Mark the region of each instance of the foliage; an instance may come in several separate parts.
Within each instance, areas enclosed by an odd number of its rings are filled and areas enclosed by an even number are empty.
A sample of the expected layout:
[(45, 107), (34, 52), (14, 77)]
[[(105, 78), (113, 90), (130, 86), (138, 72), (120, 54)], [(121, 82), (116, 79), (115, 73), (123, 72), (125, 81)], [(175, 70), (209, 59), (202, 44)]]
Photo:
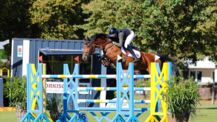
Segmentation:
[(187, 59), (194, 61), (208, 55), (216, 60), (217, 50), (215, 46), (217, 43), (216, 39), (217, 35), (216, 31), (217, 29), (216, 22), (217, 24), (217, 13), (216, 0), (195, 0), (191, 1), (183, 0), (163, 0), (165, 1), (157, 0), (153, 1), (147, 0), (143, 1), (143, 0), (92, 0), (90, 3), (83, 6), (84, 12), (91, 15), (87, 19), (87, 23), (79, 27), (87, 30), (86, 35), (90, 35), (96, 33), (102, 32), (107, 33), (110, 26), (114, 26), (120, 28), (130, 28), (134, 30), (137, 36), (135, 42), (138, 47), (143, 50), (150, 51), (160, 52), (162, 55), (167, 54), (173, 57), (176, 61), (181, 62)]
[(0, 49), (0, 59), (6, 59), (7, 58), (5, 50)]
[(0, 66), (1, 68), (4, 64), (0, 59)]
[(9, 105), (12, 106), (21, 106), (21, 108), (26, 109), (26, 78), (24, 77), (21, 78), (15, 77), (11, 78), (11, 79), (9, 78), (7, 79), (4, 90), (5, 90), (4, 92), (6, 95), (10, 100), (10, 101)]
[(27, 37), (36, 37), (38, 28), (37, 30), (34, 25), (31, 25), (29, 16), (28, 9), (31, 5), (31, 1), (33, 0), (1, 0), (0, 9), (0, 40), (4, 40), (13, 38), (14, 37), (22, 37), (20, 38)]
[[(183, 122), (183, 120), (188, 121), (190, 113), (191, 114), (195, 114), (196, 110), (196, 107), (199, 101), (198, 87), (197, 83), (192, 80), (193, 79), (184, 80), (179, 78), (178, 80), (174, 80), (171, 85), (168, 89), (168, 93), (167, 93), (163, 95), (169, 107), (169, 109), (173, 117), (175, 117), (178, 121)], [(177, 82), (178, 81), (180, 82)]]
[[(213, 60), (217, 61), (217, 49), (215, 46), (217, 43), (217, 32), (216, 34), (217, 26), (217, 4), (216, 0), (190, 0), (192, 1), (184, 0), (151, 0), (95, 0), (2, 0), (0, 6), (0, 40), (10, 39), (13, 37), (26, 37), (52, 39), (74, 39), (83, 38), (83, 32), (85, 31), (85, 36), (89, 36), (95, 33), (101, 33), (99, 32), (107, 33), (109, 28), (112, 26), (119, 28), (130, 28), (134, 30), (136, 34), (136, 38), (134, 42), (140, 49), (148, 52), (152, 51), (171, 56), (178, 62), (183, 62), (187, 59), (194, 61), (201, 59), (205, 56), (210, 56)], [(9, 55), (10, 47), (6, 48)]]
[(150, 87), (150, 80), (138, 79), (137, 81), (136, 79), (135, 86), (138, 87)]
[(61, 115), (63, 106), (62, 102), (59, 101), (62, 101), (62, 96), (55, 94), (54, 94), (50, 97), (48, 97), (47, 102), (47, 108), (49, 111), (50, 115), (52, 119), (53, 120), (57, 120), (60, 115)]
[[(115, 27), (122, 28), (127, 27), (135, 29), (139, 27), (141, 25), (143, 16), (142, 13), (143, 11), (142, 6), (143, 2), (140, 0), (130, 0), (124, 0), (126, 1), (120, 0), (92, 0), (89, 4), (83, 5), (84, 12), (87, 14), (91, 14), (90, 15), (87, 19), (87, 23), (81, 26), (80, 27), (86, 30), (87, 30), (86, 36), (87, 34), (89, 36), (95, 33), (97, 33), (104, 32), (104, 33), (108, 32), (109, 27), (113, 26)], [(138, 32), (137, 30), (136, 33)]]
[[(144, 22), (143, 31), (142, 35), (147, 38), (143, 40), (148, 46), (156, 50), (161, 47), (160, 52), (167, 54), (176, 55), (176, 59), (184, 59), (188, 58), (196, 61), (197, 59), (207, 55), (213, 55), (216, 50), (213, 45), (216, 45), (217, 41), (215, 40), (217, 35), (214, 31), (216, 29), (216, 22), (217, 8), (213, 5), (217, 2), (213, 0), (204, 1), (202, 0), (191, 1), (179, 0), (168, 0), (158, 3), (146, 3), (147, 11), (146, 10), (147, 17)], [(204, 27), (207, 23), (209, 26)]]
[[(29, 37), (34, 38), (38, 37), (40, 30), (36, 25), (32, 24), (31, 25), (30, 16), (28, 10), (33, 0), (1, 0), (0, 9), (0, 41), (2, 41), (8, 39), (10, 40), (15, 37), (20, 38), (27, 38)], [(11, 52), (11, 43), (7, 45), (6, 44), (5, 48), (7, 56), (10, 56)]]
[(81, 7), (82, 0), (35, 0), (33, 3), (32, 7), (30, 9), (32, 24), (37, 24), (40, 28), (42, 30), (40, 38), (51, 39), (68, 39), (77, 38), (82, 36), (82, 31), (77, 28), (76, 26), (77, 24), (81, 24), (83, 21), (83, 16)]

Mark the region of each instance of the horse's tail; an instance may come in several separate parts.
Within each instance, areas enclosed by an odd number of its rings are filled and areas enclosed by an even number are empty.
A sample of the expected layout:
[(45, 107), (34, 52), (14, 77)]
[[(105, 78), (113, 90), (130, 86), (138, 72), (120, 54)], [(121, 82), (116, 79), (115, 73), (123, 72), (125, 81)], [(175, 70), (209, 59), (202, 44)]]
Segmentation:
[(169, 60), (168, 61), (168, 56), (164, 55), (158, 55), (154, 56), (156, 57), (156, 63), (157, 61), (160, 65), (161, 70), (163, 66), (164, 61), (165, 62), (168, 62)]
[(163, 63), (167, 62), (171, 62), (172, 64), (172, 68), (173, 74), (174, 76), (178, 76), (182, 74), (180, 73), (178, 65), (174, 62), (177, 62), (172, 58), (167, 55), (162, 55), (158, 56), (161, 57), (159, 59), (161, 70), (163, 66)]

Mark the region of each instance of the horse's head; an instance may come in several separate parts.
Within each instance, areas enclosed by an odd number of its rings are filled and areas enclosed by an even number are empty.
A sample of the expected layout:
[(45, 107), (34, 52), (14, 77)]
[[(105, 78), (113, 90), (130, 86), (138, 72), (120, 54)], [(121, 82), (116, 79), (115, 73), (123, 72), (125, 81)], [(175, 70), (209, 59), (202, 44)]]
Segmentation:
[(105, 34), (96, 34), (94, 35), (89, 38), (85, 39), (85, 44), (84, 42), (83, 49), (82, 60), (85, 62), (87, 62), (90, 55), (94, 53), (96, 47), (97, 48), (101, 48), (101, 49), (105, 46), (106, 42), (110, 41), (108, 40), (108, 36)]
[(95, 44), (91, 42), (89, 38), (88, 38), (86, 39), (85, 40), (85, 44), (84, 42), (83, 49), (82, 60), (85, 62), (87, 62), (89, 58), (90, 55), (94, 53), (95, 49)]

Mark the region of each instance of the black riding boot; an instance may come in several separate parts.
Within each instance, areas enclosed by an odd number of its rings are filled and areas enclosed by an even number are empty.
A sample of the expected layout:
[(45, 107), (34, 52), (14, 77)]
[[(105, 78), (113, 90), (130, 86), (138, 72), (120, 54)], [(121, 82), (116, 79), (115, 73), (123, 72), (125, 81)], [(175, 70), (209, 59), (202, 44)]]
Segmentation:
[(139, 57), (138, 59), (137, 57), (134, 51), (133, 52), (133, 47), (129, 45), (128, 44), (128, 49), (131, 54), (132, 54), (135, 59), (134, 61), (137, 62), (135, 61), (139, 61)]

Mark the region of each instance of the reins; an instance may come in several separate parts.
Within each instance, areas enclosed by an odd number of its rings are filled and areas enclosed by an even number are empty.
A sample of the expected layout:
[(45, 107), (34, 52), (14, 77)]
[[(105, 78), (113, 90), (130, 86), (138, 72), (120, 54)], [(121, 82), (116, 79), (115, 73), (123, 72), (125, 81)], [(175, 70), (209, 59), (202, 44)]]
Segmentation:
[[(105, 52), (109, 49), (113, 47), (115, 44), (113, 44), (111, 40), (108, 38), (102, 38), (100, 39), (105, 41), (106, 42), (99, 44), (96, 43), (97, 38), (96, 40), (95, 38), (95, 41), (91, 41), (90, 44), (91, 46), (92, 44), (93, 48), (98, 47), (102, 49), (103, 51), (104, 52)], [(107, 47), (105, 46), (109, 44), (111, 43), (111, 45)], [(99, 41), (98, 40), (98, 42), (99, 42)], [(103, 41), (102, 40), (102, 42), (103, 42)]]
[(94, 43), (91, 44), (95, 44), (96, 47), (99, 47), (105, 51), (106, 51), (114, 45), (113, 43), (111, 46), (110, 46), (106, 48), (106, 44), (107, 45), (111, 43), (113, 42), (109, 40), (108, 40), (102, 44), (98, 44), (98, 45)]

